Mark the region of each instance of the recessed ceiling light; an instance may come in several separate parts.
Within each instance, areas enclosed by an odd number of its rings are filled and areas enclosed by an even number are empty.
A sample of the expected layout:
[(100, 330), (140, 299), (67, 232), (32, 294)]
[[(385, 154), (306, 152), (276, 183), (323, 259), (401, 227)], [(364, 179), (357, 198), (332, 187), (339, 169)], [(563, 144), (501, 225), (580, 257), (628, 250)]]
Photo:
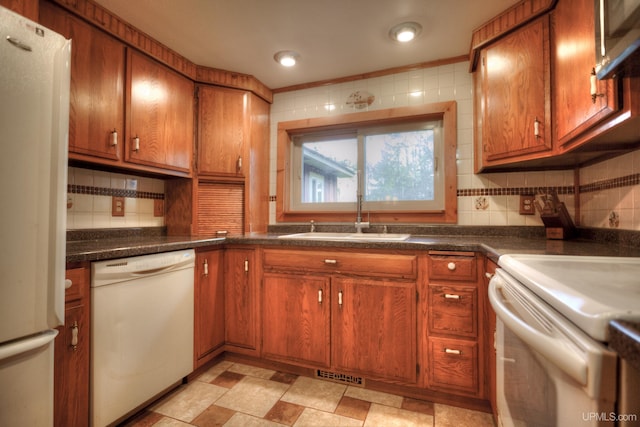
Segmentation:
[(408, 42), (414, 39), (420, 33), (422, 29), (421, 25), (415, 22), (406, 22), (393, 26), (389, 32), (389, 36), (392, 40), (400, 42)]
[(292, 51), (279, 51), (274, 55), (274, 59), (280, 64), (286, 67), (290, 67), (295, 65), (299, 56), (296, 52)]

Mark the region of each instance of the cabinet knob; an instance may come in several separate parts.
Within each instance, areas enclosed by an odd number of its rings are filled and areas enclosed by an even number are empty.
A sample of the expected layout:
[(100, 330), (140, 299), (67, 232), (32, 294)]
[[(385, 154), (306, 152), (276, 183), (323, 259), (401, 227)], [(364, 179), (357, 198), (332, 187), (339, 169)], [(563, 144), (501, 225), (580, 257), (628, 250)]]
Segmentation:
[(239, 156), (237, 162), (238, 171), (239, 170), (241, 170), (243, 165), (243, 161), (241, 156)]
[(450, 262), (447, 264), (447, 268), (451, 271), (454, 271), (456, 268), (456, 264), (454, 262)]
[(65, 279), (65, 289), (70, 289), (73, 284), (72, 280), (70, 279)]

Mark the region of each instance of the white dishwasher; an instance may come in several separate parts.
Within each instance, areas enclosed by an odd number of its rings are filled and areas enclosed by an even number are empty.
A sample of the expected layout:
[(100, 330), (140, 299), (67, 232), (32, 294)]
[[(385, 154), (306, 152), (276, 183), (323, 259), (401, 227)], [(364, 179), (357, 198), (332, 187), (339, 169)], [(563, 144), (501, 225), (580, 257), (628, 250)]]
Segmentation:
[(192, 249), (92, 263), (91, 300), (91, 424), (97, 427), (108, 425), (118, 421), (192, 372), (193, 368), (194, 276), (195, 254)]

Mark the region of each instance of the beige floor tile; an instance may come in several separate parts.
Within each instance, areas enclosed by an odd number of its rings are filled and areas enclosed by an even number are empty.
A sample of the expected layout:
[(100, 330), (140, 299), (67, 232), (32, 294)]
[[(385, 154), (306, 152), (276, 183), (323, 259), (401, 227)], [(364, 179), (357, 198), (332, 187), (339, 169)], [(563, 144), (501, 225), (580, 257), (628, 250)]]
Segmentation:
[(214, 402), (229, 390), (218, 386), (198, 381), (194, 381), (180, 388), (177, 393), (172, 393), (166, 398), (151, 407), (152, 411), (186, 422), (190, 422)]
[(221, 361), (210, 368), (197, 377), (195, 380), (205, 382), (210, 382), (223, 372), (233, 365), (233, 363), (228, 361)]
[(373, 403), (370, 409), (363, 427), (428, 427), (433, 426), (434, 417), (430, 415), (409, 411), (395, 407), (391, 407)]
[(296, 422), (293, 427), (362, 427), (362, 421), (330, 413), (308, 408), (306, 408), (302, 413)]
[(224, 424), (224, 427), (282, 427), (282, 424), (280, 424), (263, 419), (240, 413), (236, 413), (228, 422)]
[(299, 377), (285, 394), (281, 400), (291, 403), (328, 412), (334, 412), (346, 389), (345, 385), (330, 382), (306, 377)]
[(440, 404), (434, 404), (434, 411), (435, 427), (495, 427), (492, 415), (487, 413), (476, 411)]
[(221, 398), (216, 401), (216, 405), (241, 412), (258, 417), (263, 418), (288, 389), (288, 385), (277, 382), (249, 376), (246, 376), (232, 388), (225, 393)]
[(231, 367), (228, 368), (228, 371), (255, 377), (266, 379), (270, 379), (274, 375), (276, 371), (247, 365), (238, 363), (234, 363)]
[(349, 386), (345, 392), (345, 396), (353, 397), (354, 398), (393, 407), (400, 408), (402, 404), (403, 398), (399, 396), (377, 391), (369, 390), (357, 387)]
[(187, 427), (192, 426), (189, 424), (175, 419), (164, 417), (162, 419), (153, 425), (153, 427)]

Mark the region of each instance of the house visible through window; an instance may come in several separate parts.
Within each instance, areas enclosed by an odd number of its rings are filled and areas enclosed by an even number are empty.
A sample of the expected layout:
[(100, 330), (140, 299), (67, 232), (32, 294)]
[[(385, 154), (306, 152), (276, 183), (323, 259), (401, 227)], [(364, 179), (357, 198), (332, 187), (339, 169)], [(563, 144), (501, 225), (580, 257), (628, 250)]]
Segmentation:
[(291, 206), (296, 210), (353, 210), (359, 193), (363, 195), (363, 208), (370, 210), (430, 210), (443, 209), (444, 191), (444, 180), (438, 168), (438, 162), (443, 159), (442, 121), (431, 121), (379, 127), (365, 127), (343, 130), (338, 133), (329, 131), (307, 133), (295, 136), (292, 141), (292, 167), (297, 173), (292, 174)]

